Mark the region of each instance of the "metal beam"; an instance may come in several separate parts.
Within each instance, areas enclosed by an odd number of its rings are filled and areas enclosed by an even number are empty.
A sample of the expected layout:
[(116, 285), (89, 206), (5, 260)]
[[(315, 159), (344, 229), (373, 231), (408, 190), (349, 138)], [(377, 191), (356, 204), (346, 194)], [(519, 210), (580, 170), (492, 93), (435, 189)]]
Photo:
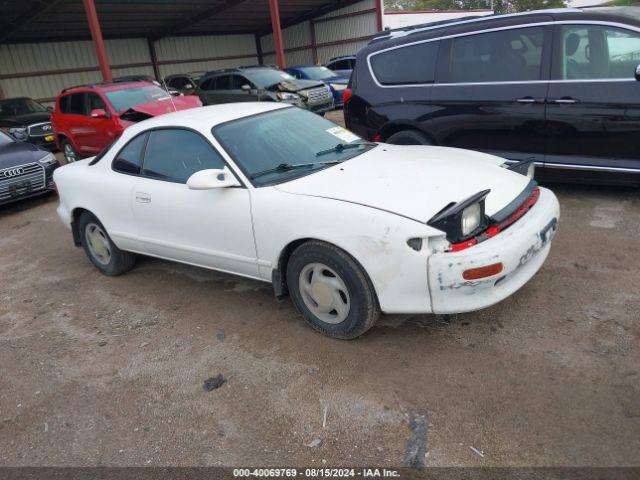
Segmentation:
[(264, 63), (264, 59), (261, 42), (261, 37), (257, 35), (255, 35), (255, 39), (256, 51), (259, 65)]
[(194, 25), (210, 18), (242, 3), (247, 0), (225, 0), (215, 6), (197, 13), (182, 21), (176, 23), (158, 32), (153, 38), (156, 39), (173, 35)]
[(150, 57), (154, 74), (157, 80), (161, 82), (163, 81), (160, 74), (155, 46), (155, 42), (151, 39), (148, 38), (147, 41), (149, 52)]
[(6, 25), (12, 25), (1, 30), (4, 30), (0, 34), (0, 42), (2, 42), (11, 36), (14, 32), (18, 30), (26, 24), (32, 22), (45, 12), (60, 4), (62, 0), (53, 0), (48, 2), (44, 1), (39, 1), (41, 2), (13, 20), (9, 21)]
[(88, 23), (102, 76), (104, 81), (108, 82), (112, 80), (112, 76), (109, 61), (104, 43), (95, 5), (94, 0), (82, 0), (86, 11)]
[(283, 68), (286, 66), (281, 26), (278, 0), (269, 0), (270, 13), (273, 35), (273, 40), (276, 56), (277, 64), (279, 68)]

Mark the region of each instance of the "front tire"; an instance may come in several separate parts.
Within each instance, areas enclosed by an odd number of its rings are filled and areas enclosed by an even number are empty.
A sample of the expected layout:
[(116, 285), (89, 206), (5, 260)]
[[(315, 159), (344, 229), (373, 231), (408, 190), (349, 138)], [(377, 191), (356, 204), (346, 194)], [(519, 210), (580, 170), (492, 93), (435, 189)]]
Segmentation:
[(80, 159), (79, 155), (71, 143), (68, 139), (64, 139), (61, 143), (62, 151), (64, 155), (65, 159), (67, 163), (72, 163)]
[(120, 250), (111, 240), (104, 227), (94, 215), (88, 212), (83, 212), (80, 217), (78, 223), (82, 247), (90, 261), (104, 274), (110, 276), (116, 276), (126, 272), (132, 269), (135, 263), (135, 256), (131, 253)]
[(392, 135), (388, 138), (387, 143), (398, 145), (432, 145), (433, 143), (430, 139), (420, 132), (415, 130), (403, 130)]
[(297, 248), (292, 254), (288, 263), (286, 274), (288, 288), (295, 306), (312, 328), (328, 336), (339, 339), (353, 339), (359, 337), (372, 327), (380, 315), (380, 310), (374, 289), (365, 271), (349, 254), (334, 246), (320, 241), (310, 241)]

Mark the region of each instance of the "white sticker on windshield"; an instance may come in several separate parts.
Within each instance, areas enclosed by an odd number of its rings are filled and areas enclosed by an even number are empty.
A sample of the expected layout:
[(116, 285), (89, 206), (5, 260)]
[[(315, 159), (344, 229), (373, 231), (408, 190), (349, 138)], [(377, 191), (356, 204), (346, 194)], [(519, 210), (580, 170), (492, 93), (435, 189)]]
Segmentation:
[(359, 137), (348, 130), (342, 127), (333, 127), (326, 130), (329, 133), (333, 135), (342, 141), (342, 142), (349, 143), (356, 141), (361, 139)]

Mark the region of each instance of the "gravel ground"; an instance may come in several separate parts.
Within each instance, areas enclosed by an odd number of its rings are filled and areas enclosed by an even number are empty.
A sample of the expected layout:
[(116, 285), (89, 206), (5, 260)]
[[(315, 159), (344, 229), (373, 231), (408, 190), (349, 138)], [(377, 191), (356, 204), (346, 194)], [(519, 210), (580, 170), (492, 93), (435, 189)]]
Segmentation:
[[(640, 465), (640, 325), (640, 197), (635, 189), (551, 185), (560, 199), (563, 217), (547, 263), (530, 283), (506, 301), (480, 312), (448, 316), (386, 317), (362, 339), (350, 342), (332, 340), (315, 333), (302, 322), (289, 300), (277, 304), (269, 285), (155, 259), (141, 258), (133, 271), (116, 279), (102, 276), (72, 243), (70, 234), (57, 219), (53, 196), (0, 208), (0, 465), (240, 465), (269, 466), (336, 465), (441, 466)], [(227, 382), (208, 392), (204, 381), (222, 373)]]

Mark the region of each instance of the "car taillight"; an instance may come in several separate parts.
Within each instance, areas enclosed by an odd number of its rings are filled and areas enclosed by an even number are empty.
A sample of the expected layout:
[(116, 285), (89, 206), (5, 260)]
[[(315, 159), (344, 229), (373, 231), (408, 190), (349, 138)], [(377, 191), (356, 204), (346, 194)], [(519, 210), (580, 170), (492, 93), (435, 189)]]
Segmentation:
[(345, 103), (351, 99), (352, 95), (352, 90), (349, 88), (348, 88), (343, 91), (343, 102)]

